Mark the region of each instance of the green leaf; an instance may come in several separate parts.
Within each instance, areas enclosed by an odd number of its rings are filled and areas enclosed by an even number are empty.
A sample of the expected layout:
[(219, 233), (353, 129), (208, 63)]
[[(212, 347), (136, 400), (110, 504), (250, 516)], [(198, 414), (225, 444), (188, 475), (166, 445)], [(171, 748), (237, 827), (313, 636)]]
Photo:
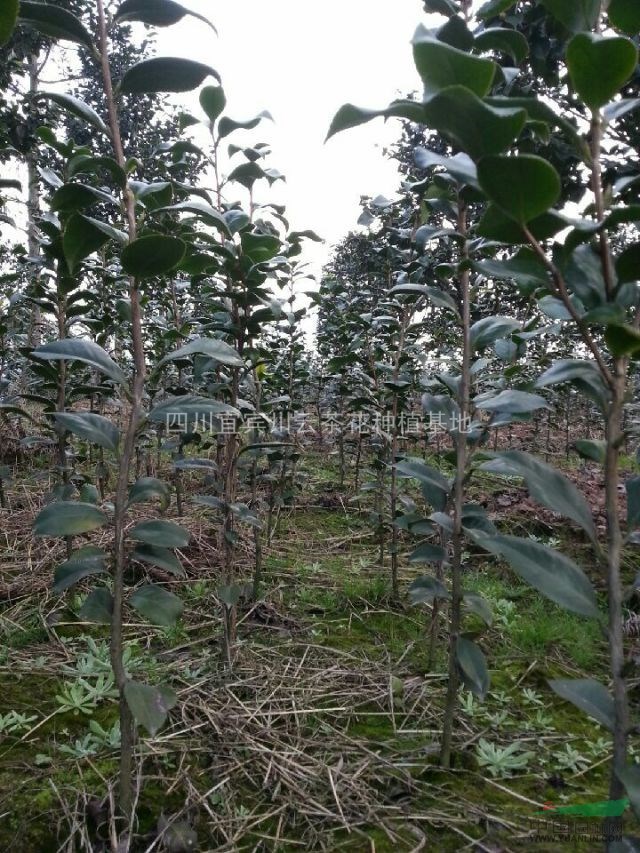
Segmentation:
[(72, 536), (92, 531), (107, 524), (108, 520), (104, 513), (92, 504), (61, 501), (52, 503), (42, 509), (35, 520), (33, 527), (33, 535), (45, 537), (60, 537)]
[(540, 543), (511, 536), (490, 536), (481, 533), (469, 531), (469, 535), (483, 548), (493, 554), (506, 560), (522, 579), (552, 601), (570, 611), (586, 617), (597, 618), (599, 614), (595, 594), (590, 581), (581, 569), (571, 560), (562, 554)]
[(173, 0), (124, 0), (116, 12), (115, 20), (119, 22), (132, 21), (139, 21), (151, 26), (167, 27), (177, 23), (188, 15), (192, 16), (202, 21), (212, 28), (215, 33), (215, 28), (206, 17), (188, 9)]
[(13, 32), (17, 20), (19, 4), (19, 0), (5, 0), (0, 9), (0, 46), (7, 43)]
[(158, 625), (169, 627), (173, 626), (183, 613), (184, 606), (180, 598), (160, 586), (152, 584), (147, 584), (136, 590), (130, 597), (130, 605), (152, 623)]
[(422, 576), (413, 581), (408, 590), (411, 604), (415, 606), (425, 603), (431, 603), (435, 600), (449, 600), (451, 596), (444, 584), (435, 578), (428, 576)]
[[(506, 466), (510, 475), (515, 474), (524, 478), (528, 490), (532, 498), (554, 512), (571, 519), (581, 526), (593, 542), (597, 542), (597, 534), (590, 507), (584, 496), (572, 482), (557, 470), (527, 453), (519, 451), (507, 451), (492, 455), (501, 466)], [(495, 471), (495, 462), (491, 461), (480, 466), (482, 470)], [(505, 473), (504, 468), (497, 473)]]
[(413, 52), (415, 64), (424, 84), (424, 100), (426, 101), (444, 89), (451, 86), (462, 86), (481, 98), (489, 93), (496, 73), (496, 64), (491, 60), (477, 57), (437, 40), (423, 27), (419, 27), (413, 39)]
[(478, 172), (480, 186), (490, 199), (511, 218), (523, 225), (544, 213), (558, 201), (561, 193), (561, 183), (560, 178), (554, 167), (541, 157), (530, 155), (498, 156), (486, 157), (479, 163)]
[[(494, 204), (489, 204), (476, 230), (478, 235), (490, 240), (511, 244), (521, 244), (529, 242), (521, 226), (508, 216)], [(527, 226), (528, 230), (540, 241), (544, 240), (565, 229), (568, 224), (564, 217), (554, 211), (549, 211), (529, 222)]]
[(178, 426), (182, 428), (195, 425), (196, 422), (202, 423), (203, 419), (214, 419), (219, 415), (228, 415), (240, 420), (241, 416), (239, 410), (225, 403), (194, 395), (186, 395), (178, 397), (169, 398), (152, 409), (148, 417), (153, 423), (166, 423), (169, 427)]
[(119, 429), (106, 418), (98, 415), (84, 412), (80, 413), (67, 412), (54, 414), (57, 423), (65, 429), (95, 445), (114, 452), (118, 451), (120, 436)]
[(200, 93), (199, 98), (200, 105), (210, 121), (211, 125), (215, 123), (222, 113), (226, 105), (226, 97), (222, 86), (209, 86), (203, 88)]
[(131, 556), (135, 560), (156, 566), (176, 576), (184, 576), (184, 570), (181, 563), (172, 551), (144, 543), (136, 547)]
[(126, 382), (126, 377), (118, 366), (101, 347), (92, 341), (80, 339), (64, 339), (58, 341), (45, 344), (33, 350), (32, 355), (39, 359), (46, 360), (69, 360), (83, 362), (98, 370), (116, 382), (121, 383)]
[(150, 686), (136, 681), (129, 681), (125, 684), (124, 691), (125, 699), (137, 723), (145, 728), (153, 738), (165, 723), (169, 712), (177, 703), (177, 697), (174, 691), (167, 686)]
[(616, 270), (618, 278), (620, 284), (628, 282), (635, 282), (640, 281), (640, 243), (635, 243), (624, 250), (618, 258), (616, 262)]
[(163, 358), (158, 364), (158, 368), (171, 361), (187, 358), (195, 354), (201, 354), (219, 363), (234, 367), (244, 367), (244, 362), (237, 352), (231, 346), (220, 340), (212, 338), (202, 338), (188, 344)]
[(530, 288), (548, 285), (549, 275), (545, 266), (540, 262), (531, 249), (524, 248), (511, 258), (499, 260), (489, 259), (473, 263), (474, 269), (489, 278), (500, 280), (512, 279), (521, 287)]
[(512, 57), (517, 64), (521, 64), (529, 53), (529, 46), (526, 38), (521, 32), (511, 29), (499, 27), (485, 30), (475, 36), (475, 46), (483, 51), (489, 50), (506, 54)]
[(123, 249), (121, 260), (123, 268), (128, 274), (136, 278), (149, 278), (166, 274), (177, 267), (184, 256), (186, 251), (186, 244), (180, 239), (160, 234), (151, 234), (136, 239)]
[(574, 446), (579, 455), (583, 458), (597, 462), (600, 464), (604, 464), (606, 453), (606, 442), (602, 441), (585, 439), (575, 441)]
[(640, 526), (640, 477), (634, 477), (626, 481), (627, 505), (627, 523), (630, 530)]
[(600, 11), (601, 0), (542, 0), (543, 4), (560, 23), (568, 30), (572, 32), (589, 31), (595, 27)]
[[(127, 176), (124, 170), (116, 162), (113, 158), (105, 157), (96, 157), (84, 154), (80, 154), (72, 157), (69, 162), (68, 167), (68, 171), (69, 177), (74, 177), (80, 174), (93, 174), (101, 177), (106, 171), (116, 184), (123, 190), (127, 187)], [(113, 227), (107, 225), (108, 229), (119, 234), (124, 234)], [(98, 223), (101, 220), (91, 220)]]
[(120, 91), (129, 94), (137, 94), (165, 92), (173, 92), (177, 93), (191, 91), (201, 85), (207, 77), (212, 76), (220, 83), (220, 77), (214, 69), (207, 65), (184, 58), (167, 58), (161, 57), (140, 62), (126, 72), (120, 84)]
[(273, 117), (268, 111), (264, 110), (253, 118), (245, 121), (236, 121), (224, 116), (220, 121), (218, 128), (218, 135), (220, 139), (224, 138), (233, 132), (240, 129), (245, 130), (251, 130), (258, 126), (261, 121), (265, 119), (273, 121)]
[(241, 236), (242, 251), (254, 264), (267, 262), (277, 255), (281, 248), (280, 240), (276, 237), (264, 234), (255, 234), (248, 232), (244, 232)]
[(427, 543), (423, 543), (416, 548), (408, 558), (410, 563), (432, 563), (445, 562), (447, 555), (445, 549), (438, 545), (434, 545)]
[(30, 2), (30, 0), (21, 0), (18, 18), (19, 22), (28, 24), (39, 32), (54, 39), (66, 40), (78, 43), (88, 47), (90, 51), (94, 50), (93, 40), (91, 35), (76, 16), (64, 9), (49, 3)]
[(464, 86), (452, 86), (443, 90), (429, 100), (423, 107), (424, 112), (423, 123), (445, 135), (476, 161), (486, 156), (498, 154), (507, 149), (520, 134), (527, 120), (527, 112), (522, 108), (497, 108), (489, 106)]
[(71, 587), (86, 577), (106, 572), (106, 553), (99, 548), (92, 546), (88, 546), (72, 553), (70, 559), (58, 566), (54, 574), (54, 591), (61, 592)]
[(438, 166), (445, 168), (456, 180), (463, 184), (467, 184), (474, 187), (479, 188), (476, 165), (473, 162), (467, 155), (460, 153), (453, 157), (445, 157), (422, 147), (414, 148), (414, 161), (419, 168), (426, 170)]
[(206, 223), (218, 229), (228, 237), (231, 237), (231, 231), (228, 223), (224, 216), (212, 206), (203, 200), (193, 199), (189, 201), (182, 202), (169, 206), (159, 208), (154, 212), (159, 213), (167, 212), (186, 213), (191, 213), (201, 219)]
[(477, 17), (481, 20), (485, 20), (489, 18), (497, 16), (508, 10), (515, 5), (516, 0), (489, 0), (478, 10)]
[(425, 118), (423, 105), (419, 102), (406, 100), (393, 101), (389, 107), (380, 110), (364, 109), (351, 104), (345, 104), (337, 112), (331, 124), (326, 140), (340, 132), (362, 125), (376, 118), (382, 117), (387, 118), (396, 117), (406, 119), (415, 123), (423, 123)]
[(493, 613), (491, 608), (487, 601), (480, 595), (473, 593), (465, 593), (463, 597), (463, 603), (467, 610), (474, 614), (484, 621), (486, 625), (491, 626), (493, 622)]
[(484, 318), (473, 324), (470, 331), (471, 343), (475, 350), (481, 350), (492, 344), (497, 340), (505, 337), (520, 329), (520, 323), (513, 318), (500, 316)]
[(110, 136), (110, 132), (106, 124), (95, 110), (83, 101), (70, 95), (61, 93), (43, 91), (38, 93), (36, 97), (52, 101), (67, 112), (84, 121), (105, 135)]
[(484, 699), (490, 686), (490, 679), (485, 656), (477, 644), (463, 637), (458, 637), (456, 641), (456, 657), (462, 679), (466, 687), (474, 694)]
[(632, 41), (623, 37), (604, 37), (591, 33), (578, 33), (570, 42), (567, 49), (567, 64), (571, 81), (577, 93), (588, 106), (596, 110), (608, 103), (632, 76), (638, 63), (638, 50)]
[(188, 546), (191, 538), (190, 533), (179, 525), (165, 520), (149, 520), (137, 524), (129, 533), (130, 538), (156, 546), (166, 548), (183, 548)]
[(216, 590), (216, 594), (227, 609), (231, 609), (237, 605), (242, 595), (242, 587), (236, 584), (231, 585), (221, 585)]
[(560, 359), (539, 377), (535, 384), (537, 389), (570, 382), (580, 388), (589, 390), (592, 397), (600, 401), (608, 400), (608, 391), (597, 365), (592, 361), (573, 359)]
[(560, 679), (549, 681), (549, 685), (556, 694), (576, 706), (609, 730), (614, 732), (615, 724), (615, 715), (614, 702), (607, 689), (598, 681), (591, 679)]
[(640, 30), (640, 4), (635, 0), (611, 0), (607, 12), (610, 24), (629, 35), (636, 35)]
[(84, 259), (104, 246), (110, 239), (103, 229), (96, 226), (91, 219), (76, 213), (71, 216), (65, 228), (63, 238), (63, 250), (70, 273), (74, 274)]
[(79, 615), (83, 621), (110, 625), (112, 620), (113, 606), (113, 599), (110, 590), (105, 587), (101, 587), (92, 591), (87, 597), (80, 608)]
[(418, 479), (422, 483), (427, 483), (431, 486), (448, 493), (450, 488), (448, 480), (436, 469), (424, 463), (421, 459), (415, 458), (407, 458), (396, 464), (396, 471), (401, 477)]
[(450, 18), (451, 17), (458, 14), (459, 10), (458, 5), (452, 0), (424, 0), (424, 8), (427, 13), (438, 13)]
[(545, 408), (550, 408), (545, 399), (540, 396), (517, 390), (505, 390), (494, 396), (492, 391), (475, 398), (474, 405), (479, 409), (491, 412), (503, 412), (513, 414), (523, 414)]
[(605, 340), (610, 351), (615, 358), (630, 355), (634, 359), (640, 352), (640, 331), (634, 327), (629, 325), (609, 325), (605, 331)]
[(636, 817), (640, 816), (640, 766), (635, 764), (628, 765), (624, 768), (617, 771), (617, 775), (624, 786), (630, 802), (635, 813)]
[(60, 187), (53, 195), (51, 201), (51, 207), (53, 211), (67, 214), (103, 203), (116, 204), (116, 199), (107, 193), (90, 186), (78, 183), (67, 183)]
[(148, 477), (138, 479), (129, 491), (128, 502), (128, 507), (135, 504), (147, 502), (155, 499), (159, 499), (163, 510), (169, 506), (170, 500), (170, 490), (167, 484), (159, 479)]

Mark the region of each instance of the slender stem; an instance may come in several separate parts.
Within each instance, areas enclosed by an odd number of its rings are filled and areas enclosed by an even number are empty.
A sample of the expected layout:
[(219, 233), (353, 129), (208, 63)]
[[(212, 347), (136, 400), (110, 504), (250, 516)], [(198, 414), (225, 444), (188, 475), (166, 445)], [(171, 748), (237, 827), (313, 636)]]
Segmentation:
[[(134, 368), (130, 411), (119, 466), (114, 511), (115, 562), (110, 652), (113, 670), (120, 696), (119, 700), (121, 733), (119, 785), (120, 808), (127, 822), (131, 821), (134, 802), (132, 773), (134, 740), (135, 734), (132, 716), (124, 694), (127, 678), (123, 660), (123, 638), (124, 576), (127, 560), (125, 544), (129, 471), (135, 448), (136, 434), (143, 408), (142, 404), (145, 380), (145, 361), (143, 341), (140, 295), (136, 280), (131, 277), (129, 285)], [(117, 106), (114, 94), (109, 59), (109, 49), (103, 0), (97, 0), (99, 52), (113, 148), (118, 165), (126, 171), (126, 161), (122, 143)], [(130, 189), (126, 188), (123, 194), (123, 204), (128, 226), (129, 241), (135, 240), (137, 233), (135, 202)]]
[[(460, 274), (459, 285), (460, 293), (463, 342), (462, 349), (462, 369), (459, 394), (460, 426), (455, 436), (456, 452), (456, 473), (454, 491), (452, 547), (452, 582), (450, 612), (448, 684), (445, 706), (440, 758), (442, 767), (449, 767), (451, 763), (452, 738), (458, 695), (459, 679), (457, 659), (457, 645), (462, 623), (462, 566), (463, 536), (462, 517), (468, 452), (466, 426), (470, 410), (471, 365), (470, 310), (470, 272), (466, 269)], [(466, 237), (467, 231), (467, 211), (463, 201), (459, 198), (457, 231)], [(466, 240), (463, 249), (463, 259), (468, 259), (468, 246)]]

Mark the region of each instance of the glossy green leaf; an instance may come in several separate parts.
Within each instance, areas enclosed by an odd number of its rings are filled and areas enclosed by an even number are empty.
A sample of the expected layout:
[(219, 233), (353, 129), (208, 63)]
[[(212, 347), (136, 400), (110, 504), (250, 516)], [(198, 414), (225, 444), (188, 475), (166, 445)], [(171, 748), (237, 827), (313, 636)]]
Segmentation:
[(7, 43), (13, 32), (17, 20), (19, 4), (19, 0), (5, 0), (0, 8), (0, 46)]
[(490, 679), (485, 656), (478, 645), (465, 637), (458, 637), (456, 641), (456, 657), (462, 679), (466, 687), (474, 694), (484, 699), (489, 689)]
[(93, 51), (94, 44), (92, 37), (79, 19), (69, 11), (49, 3), (32, 2), (28, 0), (21, 0), (18, 21), (27, 24), (39, 32), (54, 39), (67, 40), (81, 44)]
[(192, 199), (185, 202), (181, 202), (170, 206), (157, 208), (156, 213), (170, 212), (181, 213), (190, 213), (198, 217), (208, 224), (218, 229), (228, 237), (232, 235), (229, 225), (225, 216), (215, 209), (214, 207), (203, 200), (197, 199)]
[(153, 738), (165, 723), (169, 712), (177, 703), (177, 697), (174, 691), (166, 686), (150, 686), (136, 681), (129, 681), (125, 684), (124, 693), (126, 701), (136, 722), (144, 728)]
[(549, 685), (557, 695), (570, 702), (612, 732), (615, 727), (615, 713), (613, 700), (607, 689), (599, 682), (592, 679), (559, 679), (549, 681)]
[(632, 41), (623, 37), (604, 37), (591, 33), (578, 33), (570, 42), (567, 49), (567, 64), (572, 84), (580, 98), (590, 107), (597, 110), (609, 102), (632, 76), (638, 63), (638, 49)]
[(424, 8), (427, 13), (436, 13), (451, 17), (458, 14), (459, 10), (458, 4), (452, 0), (424, 0)]
[(414, 151), (414, 161), (418, 168), (426, 170), (438, 166), (442, 167), (452, 175), (455, 179), (461, 183), (479, 188), (477, 173), (477, 168), (473, 162), (467, 155), (460, 153), (452, 157), (445, 157), (427, 149), (418, 146)]
[(424, 114), (422, 121), (432, 128), (444, 134), (476, 161), (486, 156), (498, 154), (506, 150), (520, 134), (526, 122), (527, 114), (525, 110), (518, 108), (497, 108), (489, 106), (464, 86), (452, 86), (443, 90), (433, 97), (423, 106)]
[(118, 428), (107, 418), (87, 412), (66, 412), (54, 414), (56, 422), (66, 430), (92, 443), (110, 451), (117, 452), (120, 440), (120, 433)]
[(579, 455), (583, 458), (591, 460), (600, 464), (604, 464), (606, 453), (606, 442), (602, 441), (585, 439), (575, 441), (574, 446)]
[(593, 30), (597, 21), (600, 11), (601, 0), (542, 0), (543, 4), (560, 23), (568, 30), (572, 32), (588, 31)]
[(426, 464), (423, 460), (416, 458), (408, 458), (397, 463), (396, 468), (398, 475), (405, 478), (413, 478), (417, 479), (422, 483), (426, 482), (434, 487), (446, 492), (449, 492), (449, 481), (438, 470)]
[(408, 591), (411, 604), (415, 606), (426, 603), (430, 604), (435, 600), (448, 600), (452, 597), (449, 592), (442, 582), (437, 579), (430, 576), (422, 576), (413, 581), (410, 586)]
[(35, 519), (33, 527), (34, 535), (45, 537), (61, 537), (72, 536), (89, 532), (107, 524), (108, 520), (104, 513), (92, 504), (63, 501), (52, 503), (43, 508)]
[(149, 278), (166, 274), (175, 269), (185, 255), (186, 247), (185, 243), (178, 238), (160, 234), (151, 234), (138, 238), (124, 248), (121, 259), (123, 268), (128, 274), (136, 278)]
[(158, 567), (176, 576), (184, 576), (184, 570), (179, 560), (171, 550), (151, 545), (146, 543), (142, 543), (136, 547), (132, 554), (132, 559)]
[(186, 16), (192, 16), (204, 22), (215, 31), (213, 24), (204, 16), (190, 10), (173, 0), (125, 0), (116, 11), (115, 20), (119, 22), (138, 21), (152, 26), (165, 27), (176, 24)]
[(463, 603), (465, 608), (470, 612), (474, 614), (484, 621), (486, 625), (491, 626), (493, 622), (493, 611), (487, 601), (480, 595), (473, 593), (465, 593), (463, 597)]
[(81, 339), (66, 339), (45, 344), (35, 349), (32, 354), (38, 359), (47, 360), (62, 360), (79, 361), (87, 364), (119, 383), (124, 383), (127, 379), (119, 367), (101, 347), (92, 341)]
[(635, 243), (625, 249), (616, 260), (616, 271), (618, 278), (620, 284), (628, 282), (640, 282), (640, 243)]
[(152, 94), (162, 92), (172, 92), (177, 93), (191, 91), (199, 87), (208, 77), (212, 76), (220, 83), (220, 78), (217, 72), (209, 66), (192, 60), (181, 58), (160, 57), (139, 62), (126, 72), (120, 84), (120, 90), (127, 94)]
[(54, 92), (39, 92), (37, 97), (51, 101), (69, 113), (86, 122), (91, 126), (106, 135), (110, 135), (108, 127), (96, 111), (90, 106), (83, 101), (73, 96), (66, 94)]
[(491, 60), (477, 57), (438, 40), (423, 27), (419, 27), (412, 42), (415, 63), (424, 85), (424, 100), (426, 101), (447, 87), (461, 85), (481, 98), (489, 93), (496, 73), (496, 64)]
[(71, 587), (86, 577), (106, 572), (106, 564), (107, 556), (105, 552), (94, 546), (88, 546), (72, 553), (69, 560), (57, 566), (54, 575), (54, 591), (61, 592)]
[(567, 557), (551, 548), (533, 540), (522, 539), (512, 536), (490, 536), (480, 533), (469, 533), (481, 547), (493, 554), (506, 560), (514, 570), (523, 580), (542, 594), (562, 607), (570, 611), (586, 617), (597, 618), (599, 614), (595, 594), (591, 583), (580, 567)]
[(218, 129), (218, 135), (220, 139), (224, 138), (237, 130), (251, 130), (258, 126), (261, 121), (266, 119), (272, 121), (273, 117), (268, 111), (264, 110), (253, 118), (245, 121), (236, 121), (224, 116), (219, 122)]
[(423, 543), (414, 550), (408, 558), (410, 563), (436, 563), (446, 561), (447, 555), (445, 549), (438, 545), (433, 545), (429, 543)]
[(417, 123), (423, 123), (425, 118), (423, 105), (419, 102), (406, 100), (399, 100), (393, 102), (389, 107), (380, 110), (364, 109), (351, 104), (343, 105), (335, 115), (326, 138), (327, 140), (338, 133), (364, 124), (374, 119), (382, 117), (387, 118), (396, 117), (405, 119)]
[(180, 526), (172, 522), (161, 520), (151, 520), (138, 523), (129, 533), (130, 538), (156, 546), (166, 548), (183, 548), (188, 546), (191, 538), (190, 533)]
[(488, 259), (473, 263), (474, 269), (489, 278), (500, 280), (513, 280), (523, 287), (538, 287), (547, 285), (549, 281), (549, 275), (547, 269), (539, 260), (530, 249), (523, 249), (511, 258), (498, 260)]
[(479, 396), (473, 401), (476, 408), (486, 411), (514, 414), (524, 414), (546, 408), (550, 408), (546, 400), (541, 396), (517, 390), (506, 390), (496, 394), (490, 393)]
[(607, 12), (610, 24), (617, 29), (630, 35), (636, 35), (640, 30), (640, 4), (635, 0), (610, 0)]
[(152, 584), (147, 584), (134, 591), (129, 600), (132, 607), (153, 624), (169, 627), (173, 626), (182, 615), (184, 607), (180, 598), (158, 585)]
[(627, 497), (627, 522), (629, 529), (640, 527), (640, 477), (634, 477), (627, 480), (625, 485)]
[(605, 340), (610, 351), (614, 357), (630, 356), (634, 358), (640, 354), (640, 331), (633, 326), (627, 325), (609, 325), (605, 331)]
[(515, 5), (516, 0), (487, 0), (480, 8), (478, 11), (477, 16), (481, 21), (499, 15), (508, 10)]
[(173, 427), (180, 429), (202, 425), (208, 426), (211, 422), (216, 426), (216, 417), (220, 415), (229, 415), (239, 420), (241, 416), (240, 411), (229, 404), (195, 395), (185, 395), (185, 396), (169, 398), (153, 408), (149, 414), (149, 419), (155, 423), (165, 423), (169, 428)]
[(475, 350), (480, 350), (492, 344), (497, 340), (505, 337), (520, 329), (520, 323), (511, 317), (495, 316), (481, 319), (472, 325), (470, 333), (471, 343)]
[(561, 193), (561, 182), (558, 173), (547, 161), (540, 157), (532, 155), (498, 156), (487, 157), (480, 161), (478, 171), (480, 186), (490, 199), (511, 218), (523, 225), (544, 213), (558, 201)]
[(83, 621), (108, 625), (112, 622), (113, 604), (113, 598), (110, 590), (105, 587), (100, 587), (95, 589), (87, 596), (82, 605), (79, 612), (80, 617)]
[(523, 34), (517, 30), (500, 27), (495, 28), (490, 28), (483, 31), (475, 36), (475, 46), (483, 51), (491, 50), (492, 51), (506, 54), (512, 57), (517, 64), (521, 64), (529, 53), (529, 46), (527, 40)]
[[(487, 239), (512, 245), (528, 243), (528, 240), (521, 226), (494, 204), (489, 204), (476, 229), (477, 234)], [(564, 230), (568, 224), (565, 218), (554, 211), (549, 211), (527, 223), (527, 229), (539, 241), (545, 240)]]
[[(101, 179), (106, 172), (112, 180), (123, 190), (127, 187), (127, 176), (125, 170), (120, 167), (113, 158), (105, 157), (96, 157), (84, 154), (80, 154), (71, 158), (68, 165), (68, 171), (69, 177), (75, 177), (80, 174), (95, 174)], [(110, 226), (106, 226), (114, 231), (118, 231)]]
[(523, 477), (531, 497), (552, 511), (571, 519), (583, 528), (592, 541), (597, 542), (597, 534), (590, 506), (584, 496), (574, 484), (574, 483), (557, 470), (527, 453), (519, 451), (505, 451), (495, 455), (493, 460), (480, 466), (482, 470), (495, 470), (494, 460), (502, 465), (506, 465), (510, 474)]
[(139, 478), (130, 488), (128, 499), (128, 507), (138, 503), (143, 503), (157, 499), (159, 499), (162, 509), (166, 509), (169, 505), (170, 501), (170, 490), (167, 484), (158, 479), (150, 477)]
[(212, 338), (201, 338), (184, 346), (164, 357), (158, 364), (158, 368), (171, 361), (188, 358), (195, 354), (203, 355), (219, 363), (234, 367), (244, 367), (244, 362), (233, 347), (220, 340)]
[(117, 200), (107, 193), (88, 185), (77, 183), (67, 183), (56, 190), (51, 199), (51, 209), (55, 212), (68, 214), (91, 207), (98, 204), (117, 204)]
[(254, 263), (264, 263), (270, 260), (278, 254), (281, 247), (280, 240), (272, 235), (262, 234), (255, 234), (248, 232), (244, 232), (241, 237), (242, 252)]
[(226, 98), (224, 90), (221, 86), (207, 86), (202, 89), (199, 96), (199, 101), (202, 108), (212, 125), (216, 122), (226, 107)]
[(633, 763), (617, 771), (617, 776), (622, 782), (636, 816), (640, 817), (640, 765)]
[(72, 214), (65, 228), (63, 238), (63, 250), (69, 270), (73, 275), (83, 260), (101, 248), (109, 241), (109, 237), (102, 229), (97, 227), (90, 219), (79, 214)]

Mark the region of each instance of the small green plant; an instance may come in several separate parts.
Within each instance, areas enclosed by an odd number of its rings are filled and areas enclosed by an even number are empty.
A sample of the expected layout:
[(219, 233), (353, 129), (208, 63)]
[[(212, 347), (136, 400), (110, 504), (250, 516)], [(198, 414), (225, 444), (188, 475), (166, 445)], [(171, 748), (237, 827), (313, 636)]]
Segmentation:
[(14, 734), (18, 734), (22, 732), (27, 731), (31, 728), (31, 724), (37, 720), (37, 715), (32, 715), (22, 714), (13, 710), (3, 715), (0, 714), (0, 735)]
[(108, 698), (118, 698), (113, 675), (99, 675), (94, 685), (90, 684), (85, 678), (79, 678), (74, 682), (64, 686), (60, 693), (55, 696), (58, 706), (58, 713), (66, 713), (70, 712), (76, 715), (83, 714), (90, 716), (101, 701)]
[(506, 747), (499, 746), (484, 739), (479, 739), (476, 755), (480, 767), (486, 767), (491, 776), (495, 778), (511, 776), (513, 772), (527, 769), (535, 753), (528, 751), (521, 751), (520, 743), (516, 742)]
[(75, 759), (81, 759), (95, 755), (104, 750), (118, 750), (121, 745), (121, 735), (119, 722), (115, 723), (110, 729), (104, 729), (96, 720), (89, 720), (89, 731), (84, 737), (77, 739), (72, 745), (62, 744), (57, 747), (58, 751)]
[(552, 753), (552, 756), (558, 769), (563, 770), (568, 770), (575, 773), (585, 770), (590, 764), (590, 760), (578, 750), (573, 747), (569, 744), (564, 744), (563, 748)]

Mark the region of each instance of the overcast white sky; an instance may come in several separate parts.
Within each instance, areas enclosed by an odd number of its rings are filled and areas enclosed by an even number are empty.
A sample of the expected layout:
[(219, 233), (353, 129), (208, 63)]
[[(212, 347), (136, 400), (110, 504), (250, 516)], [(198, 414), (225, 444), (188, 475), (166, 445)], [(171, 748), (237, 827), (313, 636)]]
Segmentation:
[[(266, 108), (273, 114), (276, 124), (266, 123), (246, 136), (246, 141), (269, 141), (274, 151), (269, 164), (286, 174), (288, 183), (270, 199), (287, 204), (291, 224), (296, 230), (312, 228), (328, 242), (307, 252), (317, 274), (330, 253), (330, 246), (356, 225), (360, 195), (392, 195), (398, 183), (397, 171), (382, 157), (382, 147), (398, 138), (400, 123), (394, 119), (385, 124), (382, 119), (344, 133), (323, 144), (331, 121), (339, 106), (348, 101), (364, 107), (383, 107), (391, 100), (421, 86), (413, 63), (410, 41), (417, 24), (427, 20), (420, 0), (326, 0), (319, 4), (295, 0), (232, 0), (215, 4), (208, 0), (181, 0), (185, 6), (210, 18), (219, 31), (218, 38), (198, 19), (188, 18), (158, 35), (159, 55), (185, 56), (209, 64), (219, 71), (228, 100), (227, 114), (236, 119), (247, 119)], [(184, 107), (199, 114), (194, 97), (184, 96)]]

